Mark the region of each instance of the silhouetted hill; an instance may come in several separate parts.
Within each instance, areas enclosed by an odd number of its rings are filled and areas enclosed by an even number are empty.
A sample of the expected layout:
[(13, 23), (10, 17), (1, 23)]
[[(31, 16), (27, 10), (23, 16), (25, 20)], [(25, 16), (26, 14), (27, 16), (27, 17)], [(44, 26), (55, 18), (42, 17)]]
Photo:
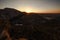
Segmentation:
[(1, 40), (6, 37), (4, 36), (5, 34), (1, 36), (1, 35), (4, 30), (7, 30), (7, 34), (8, 33), (10, 38), (12, 38), (12, 40), (15, 40), (21, 38), (27, 38), (29, 40), (59, 40), (60, 38), (59, 39), (60, 35), (59, 36), (60, 32), (60, 14), (58, 13), (59, 14), (55, 13), (56, 14), (52, 13), (54, 14), (50, 13), (52, 14), (48, 13), (38, 13), (40, 14), (36, 13), (31, 13), (29, 14), (25, 12), (21, 12), (15, 9), (11, 8), (3, 8), (5, 9), (0, 9), (0, 38)]
[[(11, 8), (3, 8), (5, 9), (0, 9), (0, 36), (1, 36), (1, 32), (3, 32), (3, 30), (9, 28), (9, 22), (10, 24), (9, 20), (14, 18), (15, 17), (19, 15), (19, 17), (22, 17), (24, 14), (21, 12), (15, 9)], [(1, 40), (2, 40), (1, 37), (0, 37)], [(4, 38), (4, 40), (5, 40), (5, 39)]]
[(23, 13), (15, 9), (11, 8), (3, 8), (5, 9), (0, 9), (0, 14), (5, 15), (11, 18), (16, 16), (20, 14), (21, 17), (23, 14)]

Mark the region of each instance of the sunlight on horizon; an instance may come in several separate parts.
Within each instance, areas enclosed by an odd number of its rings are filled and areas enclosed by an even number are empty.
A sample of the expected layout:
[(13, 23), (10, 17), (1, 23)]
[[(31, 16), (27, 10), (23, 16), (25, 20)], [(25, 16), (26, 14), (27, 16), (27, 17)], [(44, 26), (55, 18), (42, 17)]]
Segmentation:
[(0, 9), (7, 7), (9, 8), (13, 8), (18, 10), (22, 12), (23, 12), (32, 13), (30, 12), (39, 13), (60, 13), (60, 4), (59, 6), (60, 2), (60, 1), (56, 0), (1, 0), (0, 3)]
[(52, 10), (54, 9), (45, 10), (41, 9), (41, 10), (31, 7), (21, 7), (17, 9), (20, 10), (18, 11), (29, 13), (60, 13), (59, 9), (56, 9)]
[[(26, 8), (24, 11), (28, 13), (32, 12), (34, 11), (30, 8)], [(23, 10), (22, 9), (22, 11), (23, 11)]]
[(29, 6), (25, 7), (21, 7), (17, 9), (22, 12), (33, 13), (41, 13), (45, 11), (41, 9), (42, 10), (37, 9), (33, 7), (27, 7)]

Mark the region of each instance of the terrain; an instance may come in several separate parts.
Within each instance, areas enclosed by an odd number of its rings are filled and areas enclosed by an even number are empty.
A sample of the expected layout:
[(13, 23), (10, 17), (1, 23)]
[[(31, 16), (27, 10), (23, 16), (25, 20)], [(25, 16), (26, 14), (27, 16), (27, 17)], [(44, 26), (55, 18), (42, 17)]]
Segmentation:
[[(5, 9), (0, 9), (0, 40), (56, 40), (60, 40), (60, 13), (29, 13), (29, 14), (25, 12), (22, 12), (12, 8), (3, 8)], [(23, 39), (21, 39), (21, 38), (22, 38)]]

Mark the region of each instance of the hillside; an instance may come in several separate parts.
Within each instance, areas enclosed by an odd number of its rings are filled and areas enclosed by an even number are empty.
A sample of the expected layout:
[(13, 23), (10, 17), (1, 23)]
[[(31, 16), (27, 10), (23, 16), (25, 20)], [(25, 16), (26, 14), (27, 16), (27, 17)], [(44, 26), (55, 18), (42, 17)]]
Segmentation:
[[(20, 38), (25, 38), (26, 40), (59, 40), (60, 38), (59, 37), (60, 37), (59, 33), (60, 34), (60, 30), (59, 29), (60, 29), (60, 14), (59, 13), (30, 13), (30, 14), (26, 13), (26, 12), (21, 12), (17, 10), (12, 8), (5, 8), (5, 9), (0, 9), (0, 40), (6, 40), (6, 36), (7, 36), (7, 40), (10, 40), (11, 39), (11, 40), (16, 40), (17, 39), (17, 40), (20, 40)], [(6, 32), (8, 33), (8, 35), (6, 35)], [(3, 31), (6, 31), (6, 32)], [(10, 35), (8, 36), (8, 35)], [(3, 38), (5, 38), (3, 39)]]

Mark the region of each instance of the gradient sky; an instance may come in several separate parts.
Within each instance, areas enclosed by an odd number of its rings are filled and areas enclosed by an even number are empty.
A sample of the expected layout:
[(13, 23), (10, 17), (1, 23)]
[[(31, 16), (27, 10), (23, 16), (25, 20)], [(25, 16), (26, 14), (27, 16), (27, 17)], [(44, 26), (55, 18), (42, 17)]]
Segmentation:
[(25, 11), (26, 13), (26, 11), (37, 12), (47, 12), (51, 13), (49, 12), (54, 13), (60, 13), (60, 1), (58, 0), (0, 0), (0, 9), (5, 8), (5, 7), (14, 8), (21, 11)]

